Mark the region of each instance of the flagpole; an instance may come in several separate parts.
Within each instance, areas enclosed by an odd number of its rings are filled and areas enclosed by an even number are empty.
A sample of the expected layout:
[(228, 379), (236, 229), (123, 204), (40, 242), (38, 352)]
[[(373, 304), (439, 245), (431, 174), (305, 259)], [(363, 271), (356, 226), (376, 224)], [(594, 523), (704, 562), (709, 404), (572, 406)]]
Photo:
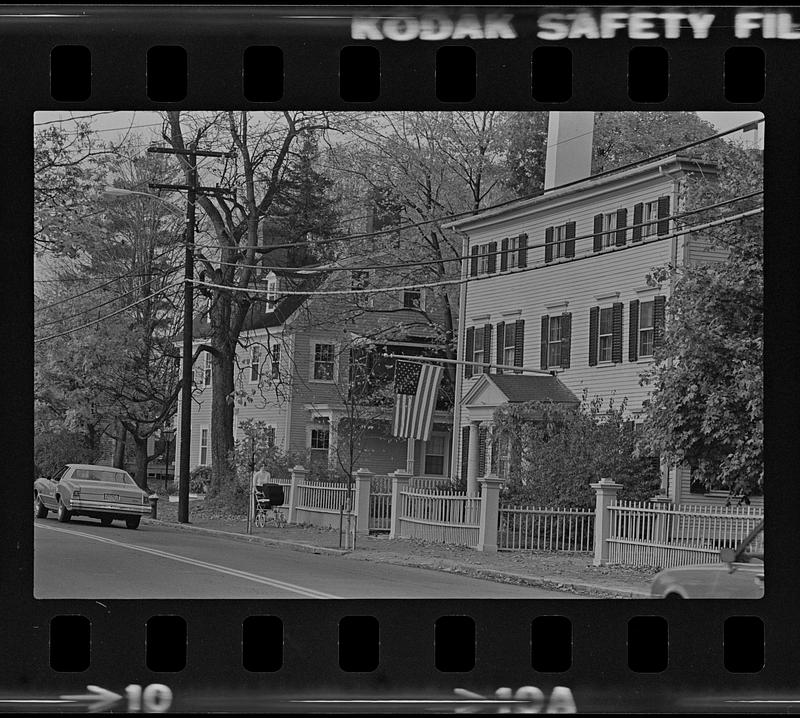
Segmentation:
[(453, 364), (465, 366), (470, 365), (477, 368), (479, 372), (485, 368), (493, 368), (519, 372), (529, 373), (552, 377), (554, 373), (549, 371), (510, 365), (496, 364), (484, 362), (470, 362), (443, 358), (402, 355), (383, 353), (383, 357), (415, 362), (432, 363), (430, 362)]

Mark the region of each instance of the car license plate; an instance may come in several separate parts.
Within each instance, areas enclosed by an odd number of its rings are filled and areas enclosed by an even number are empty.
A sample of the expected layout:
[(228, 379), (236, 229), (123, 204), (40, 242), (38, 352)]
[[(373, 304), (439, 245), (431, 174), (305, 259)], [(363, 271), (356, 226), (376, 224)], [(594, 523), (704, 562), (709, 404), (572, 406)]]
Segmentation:
[(119, 495), (113, 494), (104, 494), (104, 499), (108, 501), (118, 501), (119, 499)]

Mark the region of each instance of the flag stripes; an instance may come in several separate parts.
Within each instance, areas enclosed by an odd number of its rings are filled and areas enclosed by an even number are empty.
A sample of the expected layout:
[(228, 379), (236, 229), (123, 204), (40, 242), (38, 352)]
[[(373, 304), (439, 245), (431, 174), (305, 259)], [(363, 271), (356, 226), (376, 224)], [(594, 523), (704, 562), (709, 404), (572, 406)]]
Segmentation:
[(396, 400), (392, 431), (394, 436), (425, 440), (429, 438), (432, 429), (433, 419), (439, 385), (444, 367), (429, 364), (397, 360), (395, 372), (395, 384)]

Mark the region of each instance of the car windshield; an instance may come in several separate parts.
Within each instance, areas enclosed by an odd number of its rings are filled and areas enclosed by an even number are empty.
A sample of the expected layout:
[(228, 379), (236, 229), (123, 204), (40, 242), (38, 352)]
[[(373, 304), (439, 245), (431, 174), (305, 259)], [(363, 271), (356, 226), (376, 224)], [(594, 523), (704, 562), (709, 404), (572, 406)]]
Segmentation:
[(99, 469), (77, 468), (73, 471), (72, 479), (108, 482), (123, 484), (136, 484), (127, 472), (109, 469)]

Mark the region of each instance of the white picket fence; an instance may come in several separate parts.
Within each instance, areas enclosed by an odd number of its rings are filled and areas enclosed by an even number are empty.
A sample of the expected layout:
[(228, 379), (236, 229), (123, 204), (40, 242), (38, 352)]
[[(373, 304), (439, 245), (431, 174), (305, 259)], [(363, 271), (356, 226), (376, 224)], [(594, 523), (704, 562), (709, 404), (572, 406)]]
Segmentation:
[(610, 515), (610, 531), (608, 539), (608, 563), (657, 567), (661, 568), (696, 563), (717, 561), (720, 549), (736, 547), (763, 517), (763, 508), (751, 506), (682, 505), (678, 506), (664, 506), (648, 502), (618, 502), (608, 507)]
[(307, 481), (298, 485), (297, 508), (338, 513), (347, 500), (347, 483), (340, 483)]
[(515, 551), (532, 551), (537, 550), (548, 551), (591, 552), (593, 548), (595, 511), (591, 510), (556, 508), (518, 507), (505, 505), (500, 507), (498, 519), (498, 529), (497, 544), (498, 550)]
[(464, 494), (438, 493), (422, 490), (400, 492), (399, 535), (405, 538), (416, 538), (429, 541), (469, 546), (475, 546), (479, 543), (480, 527), (481, 499)]

